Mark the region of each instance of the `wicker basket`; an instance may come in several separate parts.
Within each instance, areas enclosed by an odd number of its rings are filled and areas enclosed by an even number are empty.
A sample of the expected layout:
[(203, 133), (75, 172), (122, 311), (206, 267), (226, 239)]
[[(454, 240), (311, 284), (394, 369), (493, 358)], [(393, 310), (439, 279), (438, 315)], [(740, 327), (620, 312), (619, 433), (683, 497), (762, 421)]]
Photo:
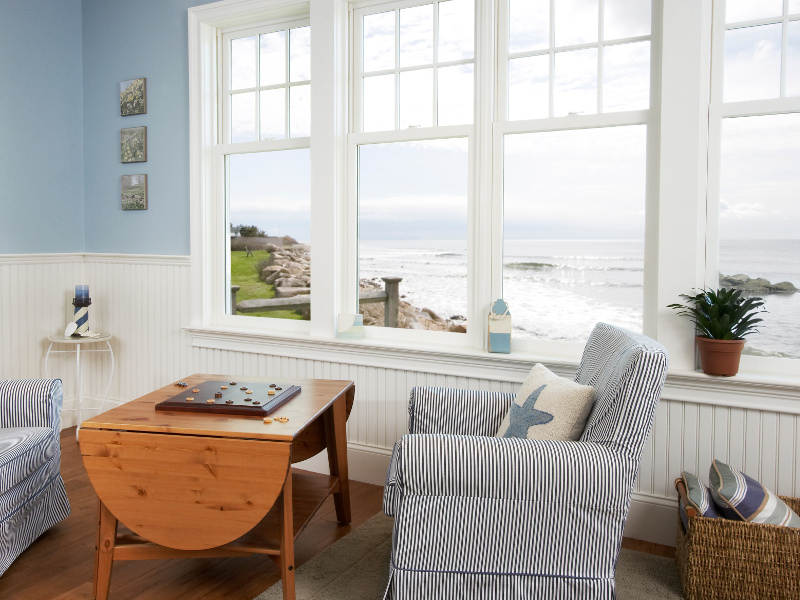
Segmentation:
[[(678, 519), (676, 561), (684, 596), (688, 600), (707, 600), (800, 599), (800, 529), (698, 516), (690, 508), (688, 533), (684, 531), (682, 521)], [(800, 514), (800, 498), (781, 497), (794, 511)]]

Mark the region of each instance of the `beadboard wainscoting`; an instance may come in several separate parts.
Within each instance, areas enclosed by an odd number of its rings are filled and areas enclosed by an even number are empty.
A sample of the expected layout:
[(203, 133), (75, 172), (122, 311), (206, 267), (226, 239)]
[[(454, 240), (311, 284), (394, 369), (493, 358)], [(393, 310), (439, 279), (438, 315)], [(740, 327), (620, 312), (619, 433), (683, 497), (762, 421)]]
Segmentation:
[[(200, 292), (192, 285), (188, 257), (88, 254), (62, 255), (0, 255), (0, 378), (43, 376), (47, 336), (62, 330), (72, 312), (71, 301), (75, 283), (88, 283), (92, 300), (89, 316), (92, 328), (112, 333), (117, 366), (109, 395), (112, 405), (125, 402), (194, 372), (266, 376), (290, 380), (294, 378), (348, 379), (356, 382), (356, 401), (348, 425), (350, 472), (352, 478), (382, 484), (393, 444), (408, 429), (406, 408), (410, 388), (416, 385), (448, 386), (500, 391), (516, 391), (537, 357), (384, 346), (366, 341), (302, 340), (237, 331), (207, 330), (190, 324), (192, 295)], [(709, 377), (699, 373), (670, 373), (658, 410), (653, 433), (645, 449), (626, 531), (627, 536), (663, 544), (675, 545), (676, 497), (673, 482), (682, 470), (690, 470), (706, 481), (711, 461), (714, 457), (740, 468), (780, 495), (800, 496), (800, 464), (798, 442), (800, 423), (800, 386), (797, 381), (779, 381), (740, 376), (731, 379)], [(84, 402), (95, 403), (103, 394), (110, 364), (104, 352), (84, 356)], [(74, 408), (74, 357), (61, 355), (50, 362), (50, 375), (63, 378), (65, 385), (65, 409)], [(545, 363), (557, 373), (571, 378), (576, 365)], [(320, 470), (327, 468), (327, 462), (316, 456), (304, 466)], [(65, 412), (64, 426), (74, 425), (74, 413)]]

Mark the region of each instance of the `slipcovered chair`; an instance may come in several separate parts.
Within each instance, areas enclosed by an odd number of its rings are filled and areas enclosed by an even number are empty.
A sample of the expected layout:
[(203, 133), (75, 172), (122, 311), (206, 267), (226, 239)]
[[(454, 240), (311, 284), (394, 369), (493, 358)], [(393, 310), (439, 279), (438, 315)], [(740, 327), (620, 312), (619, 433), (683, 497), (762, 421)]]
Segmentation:
[(395, 518), (387, 598), (498, 600), (511, 598), (574, 599), (611, 599), (615, 597), (615, 569), (642, 449), (650, 433), (667, 370), (668, 357), (663, 347), (649, 338), (599, 322), (588, 340), (574, 381), (595, 387), (595, 402), (580, 441), (549, 441), (493, 437), (516, 395), (418, 386), (411, 391), (409, 433), (396, 442), (384, 492), (384, 513)]
[(22, 552), (46, 530), (69, 515), (70, 508), (60, 471), (60, 439), (62, 398), (62, 382), (57, 379), (0, 380), (0, 577)]

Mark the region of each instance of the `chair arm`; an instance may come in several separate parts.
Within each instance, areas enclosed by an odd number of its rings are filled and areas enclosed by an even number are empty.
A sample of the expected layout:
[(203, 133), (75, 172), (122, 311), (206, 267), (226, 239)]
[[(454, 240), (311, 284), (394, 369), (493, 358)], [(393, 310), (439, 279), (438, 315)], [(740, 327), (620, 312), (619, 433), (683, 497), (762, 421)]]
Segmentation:
[(515, 393), (489, 392), (462, 389), (438, 387), (418, 387), (412, 388), (408, 407), (409, 417), (409, 432), (415, 434), (438, 434), (488, 436), (494, 436), (515, 397)]
[(60, 379), (21, 379), (0, 381), (0, 427), (6, 428), (15, 427), (50, 427), (56, 432), (60, 431), (63, 396), (62, 383)]
[(407, 435), (402, 438), (397, 459), (394, 511), (393, 566), (397, 570), (492, 575), (534, 576), (543, 580), (554, 578), (594, 581), (596, 585), (613, 587), (614, 572), (636, 472), (636, 461), (607, 447), (589, 443), (431, 435)]
[(630, 457), (609, 447), (585, 442), (534, 440), (506, 438), (440, 435), (405, 435), (398, 443), (395, 478), (404, 495), (477, 497), (482, 498), (512, 499), (545, 505), (562, 506), (572, 504), (603, 511), (626, 510), (638, 466)]

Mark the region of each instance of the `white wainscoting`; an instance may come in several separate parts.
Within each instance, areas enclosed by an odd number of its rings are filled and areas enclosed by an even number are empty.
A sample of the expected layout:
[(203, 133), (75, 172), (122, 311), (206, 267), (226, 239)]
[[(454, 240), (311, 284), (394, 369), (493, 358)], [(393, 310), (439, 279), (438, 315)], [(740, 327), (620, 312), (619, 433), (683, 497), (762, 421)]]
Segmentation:
[[(90, 322), (93, 328), (112, 333), (117, 366), (109, 396), (113, 404), (125, 402), (193, 372), (301, 378), (348, 379), (356, 382), (356, 401), (348, 426), (351, 477), (382, 485), (392, 445), (407, 429), (406, 405), (410, 388), (416, 385), (450, 386), (514, 392), (533, 363), (534, 357), (442, 354), (320, 341), (313, 342), (191, 329), (189, 309), (193, 294), (188, 257), (75, 254), (0, 256), (0, 378), (44, 376), (43, 363), (47, 336), (62, 329), (72, 312), (71, 299), (75, 283), (88, 283), (91, 294)], [(800, 416), (800, 386), (795, 382), (768, 381), (740, 376), (734, 379), (711, 378), (695, 373), (670, 373), (658, 411), (653, 433), (645, 449), (626, 531), (630, 537), (674, 545), (676, 520), (674, 480), (682, 470), (690, 470), (706, 480), (711, 459), (717, 458), (743, 470), (780, 495), (800, 496), (800, 461), (798, 457), (798, 431)], [(108, 372), (107, 356), (99, 353), (84, 360), (84, 394), (91, 403), (102, 397)], [(65, 385), (65, 408), (74, 408), (74, 360), (64, 355), (51, 362), (51, 375), (63, 378)], [(569, 375), (573, 365), (548, 365), (561, 375)], [(328, 465), (317, 456), (306, 465), (321, 470)], [(73, 413), (64, 413), (64, 426), (74, 424)]]

